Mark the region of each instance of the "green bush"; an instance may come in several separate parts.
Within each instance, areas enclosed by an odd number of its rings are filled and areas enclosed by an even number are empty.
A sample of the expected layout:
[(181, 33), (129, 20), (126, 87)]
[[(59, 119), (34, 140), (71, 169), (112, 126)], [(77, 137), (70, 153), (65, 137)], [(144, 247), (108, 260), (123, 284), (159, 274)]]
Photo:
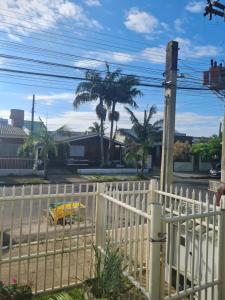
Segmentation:
[(94, 244), (95, 258), (95, 278), (88, 281), (91, 286), (91, 291), (96, 298), (118, 299), (119, 295), (124, 291), (124, 281), (123, 270), (124, 272), (123, 263), (123, 256), (120, 251), (119, 248), (115, 248), (111, 246), (108, 241), (105, 251), (104, 256), (98, 248)]

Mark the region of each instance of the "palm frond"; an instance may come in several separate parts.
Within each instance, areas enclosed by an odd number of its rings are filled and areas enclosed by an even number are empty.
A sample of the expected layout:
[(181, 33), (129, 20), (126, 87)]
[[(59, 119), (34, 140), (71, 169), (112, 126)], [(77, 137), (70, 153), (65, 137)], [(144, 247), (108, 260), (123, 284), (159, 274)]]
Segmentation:
[(139, 124), (139, 122), (137, 118), (133, 112), (127, 107), (125, 107), (125, 110), (129, 113), (130, 117), (130, 119), (133, 125), (135, 125)]
[(73, 299), (68, 293), (62, 292), (63, 293), (59, 293), (55, 295), (50, 297), (49, 300), (73, 300)]
[(77, 87), (76, 89), (76, 93), (79, 93), (77, 94), (85, 92), (90, 92), (92, 87), (92, 86), (91, 82), (83, 81), (85, 82), (80, 82)]
[(163, 119), (162, 119), (155, 121), (153, 125), (152, 125), (154, 129), (159, 130), (163, 128)]
[(147, 119), (147, 123), (149, 123), (152, 117), (157, 111), (157, 109), (155, 105), (152, 105), (149, 110)]
[(73, 104), (76, 109), (82, 104), (86, 103), (91, 101), (91, 96), (89, 92), (85, 92), (77, 94), (76, 93), (75, 98)]

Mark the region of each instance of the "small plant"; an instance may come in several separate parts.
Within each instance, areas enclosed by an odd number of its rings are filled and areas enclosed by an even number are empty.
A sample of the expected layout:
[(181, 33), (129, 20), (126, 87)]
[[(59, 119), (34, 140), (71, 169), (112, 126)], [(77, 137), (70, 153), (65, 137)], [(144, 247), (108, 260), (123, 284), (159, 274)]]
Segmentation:
[(124, 259), (123, 255), (119, 249), (114, 247), (110, 245), (110, 242), (107, 242), (106, 248), (104, 254), (99, 250), (97, 246), (93, 245), (95, 253), (95, 278), (89, 281), (89, 285), (91, 286), (91, 291), (96, 298), (117, 299), (119, 298), (119, 295), (125, 291), (125, 279), (123, 275), (124, 268), (123, 265), (123, 259)]
[(14, 277), (11, 284), (4, 284), (4, 282), (0, 281), (0, 299), (5, 300), (28, 300), (32, 299), (32, 291), (30, 285), (22, 285), (18, 284), (16, 278)]

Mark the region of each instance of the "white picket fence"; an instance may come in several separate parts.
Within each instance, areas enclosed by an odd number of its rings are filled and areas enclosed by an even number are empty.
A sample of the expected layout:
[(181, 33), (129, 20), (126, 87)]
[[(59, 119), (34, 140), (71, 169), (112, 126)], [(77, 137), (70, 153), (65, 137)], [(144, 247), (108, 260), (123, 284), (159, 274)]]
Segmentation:
[[(107, 241), (119, 248), (124, 256), (125, 275), (151, 300), (171, 299), (225, 299), (224, 284), (225, 260), (223, 253), (225, 246), (225, 223), (224, 210), (216, 206), (215, 202), (210, 203), (207, 195), (204, 200), (201, 194), (192, 193), (174, 188), (164, 191), (159, 190), (156, 181), (149, 182), (142, 181), (138, 182), (97, 183), (81, 184), (27, 186), (8, 188), (0, 188), (0, 231), (8, 233), (8, 243), (0, 235), (0, 279), (9, 283), (14, 276), (21, 283), (32, 282), (34, 294), (65, 287), (75, 285), (93, 276), (94, 268), (94, 253), (92, 245), (94, 242), (103, 252)], [(78, 211), (78, 219), (73, 223), (51, 224), (48, 219), (48, 210), (51, 203), (81, 202), (86, 208)]]

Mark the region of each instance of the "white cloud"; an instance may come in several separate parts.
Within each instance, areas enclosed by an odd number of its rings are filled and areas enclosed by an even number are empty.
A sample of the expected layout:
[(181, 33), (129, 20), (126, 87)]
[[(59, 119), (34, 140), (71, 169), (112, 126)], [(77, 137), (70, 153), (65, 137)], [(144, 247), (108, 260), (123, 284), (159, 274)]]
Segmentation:
[(176, 118), (176, 127), (178, 131), (184, 132), (189, 135), (198, 136), (212, 136), (210, 135), (215, 134), (218, 132), (219, 122), (222, 121), (222, 114), (221, 117), (217, 115), (202, 115), (197, 113), (189, 112), (184, 112), (182, 113), (177, 113)]
[(157, 64), (161, 64), (165, 63), (165, 46), (161, 45), (162, 46), (154, 47), (150, 47), (143, 50), (141, 54), (143, 58), (150, 62), (151, 63)]
[(184, 20), (183, 20), (179, 18), (177, 18), (174, 22), (174, 26), (176, 31), (180, 33), (185, 33), (184, 26), (183, 27), (184, 23)]
[(134, 60), (134, 56), (128, 53), (118, 52), (112, 52), (112, 56), (110, 57), (114, 60), (113, 61), (120, 63), (128, 63)]
[(101, 4), (99, 0), (87, 0), (85, 1), (86, 5), (91, 6), (101, 6)]
[[(35, 100), (38, 101), (45, 103), (47, 105), (52, 105), (56, 102), (59, 101), (63, 101), (71, 103), (73, 102), (75, 95), (74, 93), (58, 93), (60, 94), (44, 95), (37, 95), (35, 96)], [(25, 98), (28, 100), (32, 100), (34, 96), (30, 95)]]
[[(179, 112), (176, 116), (176, 130), (190, 135), (197, 136), (209, 136), (218, 132), (218, 128), (220, 119), (220, 116), (216, 115), (211, 115), (207, 116), (191, 112), (185, 112), (181, 113)], [(69, 111), (65, 112), (58, 116), (48, 118), (48, 124), (50, 129), (56, 129), (64, 124), (68, 126), (71, 130), (83, 131), (87, 130), (90, 125), (95, 121), (98, 121), (96, 114), (94, 110), (82, 112), (78, 111)], [(129, 116), (126, 112), (123, 107), (117, 107), (120, 112), (120, 119), (118, 123), (118, 128), (130, 128), (131, 126)], [(163, 112), (159, 111), (154, 117), (152, 121), (156, 121), (158, 119), (163, 117)], [(135, 111), (135, 115), (141, 120), (143, 119), (143, 111)], [(109, 127), (108, 123), (106, 123), (106, 127), (110, 128)], [(222, 121), (222, 114), (221, 119)]]
[(189, 1), (185, 8), (188, 11), (192, 13), (199, 13), (203, 12), (205, 4), (204, 1)]
[(74, 64), (76, 67), (87, 68), (96, 68), (101, 66), (104, 65), (104, 62), (91, 60), (85, 59), (81, 60), (80, 60), (74, 63)]
[[(0, 19), (3, 23), (0, 24), (0, 29), (8, 32), (10, 38), (15, 38), (16, 33), (20, 33), (26, 35), (34, 31), (44, 30), (52, 28), (56, 26), (58, 21), (68, 19), (72, 20), (75, 25), (99, 28), (101, 27), (99, 23), (94, 19), (87, 16), (85, 12), (81, 6), (71, 1), (67, 0), (21, 0), (17, 1), (13, 0), (5, 0), (0, 2), (0, 9), (3, 13), (0, 17)], [(25, 28), (19, 26), (29, 27), (29, 31)]]
[(17, 36), (10, 33), (9, 32), (8, 36), (10, 39), (15, 41), (20, 42), (21, 40), (21, 38)]
[[(219, 122), (223, 119), (222, 115), (205, 115), (192, 112), (178, 112), (176, 115), (176, 130), (193, 136), (210, 136), (217, 133), (219, 126)], [(99, 121), (97, 118), (94, 107), (96, 106), (92, 103), (90, 108), (93, 110), (89, 111), (75, 111), (71, 110), (62, 112), (53, 116), (52, 115), (48, 117), (48, 124), (49, 130), (53, 130), (58, 128), (63, 125), (67, 125), (71, 130), (82, 131), (87, 130), (90, 125), (95, 121)], [(130, 128), (131, 126), (129, 116), (122, 105), (118, 105), (117, 110), (120, 111), (120, 119), (118, 124), (118, 128)], [(4, 118), (8, 119), (10, 114), (9, 110), (3, 109), (5, 110), (0, 110), (0, 118)], [(143, 119), (143, 112), (144, 111), (140, 110), (135, 111), (135, 115), (141, 120)], [(153, 118), (153, 122), (158, 119), (163, 117), (163, 112), (159, 111)], [(25, 111), (25, 119), (30, 119), (30, 112)], [(40, 115), (40, 116), (44, 121), (47, 116)], [(106, 125), (109, 131), (109, 125), (107, 122)]]
[(160, 25), (160, 24), (157, 18), (150, 14), (144, 11), (141, 11), (137, 8), (131, 8), (128, 13), (126, 19), (124, 23), (127, 28), (136, 32), (141, 33), (145, 33), (149, 34), (154, 32)]
[(180, 50), (179, 52), (179, 56), (182, 58), (196, 58), (207, 57), (211, 57), (219, 55), (222, 51), (223, 50), (219, 47), (218, 47), (211, 45), (194, 45), (189, 39), (185, 39), (178, 37), (179, 38), (174, 39), (178, 41)]
[(94, 67), (104, 66), (105, 64), (104, 62), (110, 61), (111, 62), (123, 63), (127, 63), (131, 62), (135, 60), (135, 55), (129, 54), (131, 53), (112, 51), (103, 52), (95, 51), (89, 51), (84, 53), (85, 57), (92, 59), (93, 59), (93, 56), (96, 60), (97, 61), (85, 59), (75, 62), (75, 66), (79, 67), (96, 68)]

